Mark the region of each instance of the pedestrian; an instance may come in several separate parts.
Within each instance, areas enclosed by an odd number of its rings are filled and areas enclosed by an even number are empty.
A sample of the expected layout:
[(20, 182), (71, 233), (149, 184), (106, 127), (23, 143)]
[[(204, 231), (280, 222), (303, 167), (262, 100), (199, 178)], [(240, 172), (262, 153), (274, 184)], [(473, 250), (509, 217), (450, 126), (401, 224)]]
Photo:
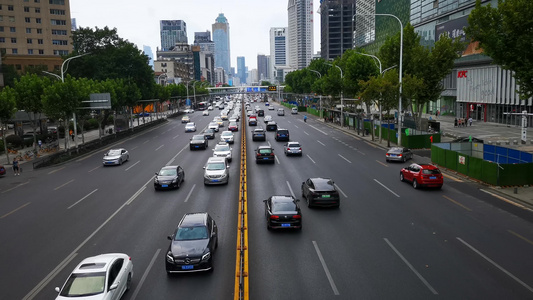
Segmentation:
[(468, 120), (469, 124), (469, 126), (472, 126), (473, 120), (471, 116)]
[(73, 142), (74, 140), (74, 134), (72, 128), (69, 132), (70, 135), (72, 139)]
[(457, 118), (455, 118), (454, 123), (454, 127), (458, 127), (458, 122)]
[(42, 149), (42, 141), (40, 140), (38, 140), (38, 143), (39, 149)]
[(19, 169), (20, 171), (19, 163), (16, 157), (14, 158), (13, 159), (13, 168), (14, 174), (15, 176), (19, 176), (20, 174)]
[(435, 114), (436, 115), (436, 119), (438, 119), (439, 113), (440, 113), (438, 109)]

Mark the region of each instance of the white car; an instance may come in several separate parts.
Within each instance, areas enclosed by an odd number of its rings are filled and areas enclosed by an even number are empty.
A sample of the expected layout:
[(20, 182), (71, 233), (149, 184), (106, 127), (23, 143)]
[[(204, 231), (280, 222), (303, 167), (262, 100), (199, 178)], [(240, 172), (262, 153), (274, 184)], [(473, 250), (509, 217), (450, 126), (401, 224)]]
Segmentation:
[(103, 164), (104, 166), (109, 165), (122, 165), (122, 163), (128, 160), (129, 160), (129, 153), (126, 149), (122, 148), (118, 148), (120, 149), (111, 149), (107, 152), (104, 155), (103, 160)]
[(214, 150), (213, 148), (214, 154), (213, 152), (213, 157), (217, 157), (226, 158), (230, 163), (232, 160), (232, 149), (227, 142), (218, 142), (220, 143), (216, 144)]
[(216, 132), (220, 131), (219, 130), (219, 126), (220, 127), (218, 123), (219, 122), (214, 121), (212, 122), (210, 122), (208, 126), (208, 129), (212, 129)]
[(266, 115), (264, 118), (264, 123), (267, 123), (273, 121), (273, 119), (271, 115)]
[(110, 253), (86, 258), (75, 268), (65, 283), (62, 288), (56, 287), (55, 289), (59, 294), (56, 298), (56, 300), (74, 299), (81, 300), (89, 299), (94, 300), (100, 299), (111, 300), (120, 299), (126, 291), (130, 289), (133, 275), (133, 264), (130, 257), (126, 254), (120, 253)]
[(209, 110), (213, 110), (214, 109), (213, 106), (208, 106), (207, 110), (208, 109)]
[(203, 116), (209, 116), (209, 110), (204, 110), (202, 113)]
[(232, 131), (223, 131), (220, 136), (220, 141), (222, 142), (226, 142), (230, 144), (233, 144), (234, 142), (234, 135)]
[(196, 126), (194, 122), (190, 122), (185, 125), (185, 132), (195, 132), (196, 130)]
[(275, 110), (275, 109), (273, 105), (269, 105), (268, 110)]

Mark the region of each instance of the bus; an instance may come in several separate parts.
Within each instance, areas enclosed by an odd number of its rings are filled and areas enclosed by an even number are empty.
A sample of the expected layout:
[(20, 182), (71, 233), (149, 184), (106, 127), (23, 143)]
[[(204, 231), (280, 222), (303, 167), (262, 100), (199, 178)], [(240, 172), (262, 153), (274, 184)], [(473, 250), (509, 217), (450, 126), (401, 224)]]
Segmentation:
[(198, 110), (206, 110), (208, 107), (209, 106), (208, 102), (200, 102), (199, 104), (198, 102), (197, 109)]

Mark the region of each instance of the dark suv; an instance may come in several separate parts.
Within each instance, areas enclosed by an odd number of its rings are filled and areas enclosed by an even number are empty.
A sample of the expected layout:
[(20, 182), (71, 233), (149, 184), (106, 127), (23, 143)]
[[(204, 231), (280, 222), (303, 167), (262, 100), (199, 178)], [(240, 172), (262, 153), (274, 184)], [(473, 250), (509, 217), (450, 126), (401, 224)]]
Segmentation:
[(275, 163), (275, 157), (274, 150), (272, 147), (268, 146), (264, 145), (266, 146), (260, 146), (255, 150), (256, 154), (256, 163), (267, 162)]
[(218, 243), (218, 233), (217, 226), (215, 222), (207, 212), (200, 213), (189, 213), (184, 215), (173, 234), (167, 237), (171, 241), (170, 245), (165, 256), (165, 261), (167, 274), (186, 272), (208, 271), (213, 271), (213, 255)]
[(276, 131), (275, 139), (278, 141), (289, 141), (289, 130), (287, 129), (278, 128)]
[(257, 141), (261, 140), (262, 141), (266, 141), (266, 136), (265, 132), (263, 128), (257, 128), (252, 131), (252, 141)]
[(310, 178), (303, 182), (301, 187), (302, 197), (307, 200), (308, 207), (317, 206), (329, 206), (340, 207), (340, 197), (339, 193), (336, 189), (334, 183), (331, 179), (327, 178)]

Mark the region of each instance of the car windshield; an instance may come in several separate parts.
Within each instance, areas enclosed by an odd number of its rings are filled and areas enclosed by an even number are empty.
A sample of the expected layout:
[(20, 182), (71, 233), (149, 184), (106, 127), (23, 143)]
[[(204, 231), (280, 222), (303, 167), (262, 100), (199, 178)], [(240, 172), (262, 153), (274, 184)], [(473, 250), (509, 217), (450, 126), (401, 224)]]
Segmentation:
[(217, 151), (229, 151), (230, 149), (231, 148), (227, 145), (216, 145), (214, 150)]
[(208, 237), (207, 230), (205, 226), (198, 226), (194, 227), (181, 227), (178, 229), (174, 240), (179, 241), (190, 240), (207, 239)]
[(299, 147), (301, 146), (297, 143), (292, 143), (288, 144), (288, 147)]
[(107, 155), (112, 156), (119, 155), (121, 154), (121, 150), (109, 150), (107, 154)]
[(270, 148), (269, 150), (268, 148), (266, 149), (259, 149), (259, 151), (257, 151), (261, 154), (270, 154), (272, 152)]
[(162, 169), (159, 173), (160, 176), (175, 176), (177, 173), (176, 169)]
[(393, 148), (392, 148), (388, 151), (391, 152), (402, 152), (402, 148), (395, 147)]
[(272, 212), (291, 211), (296, 211), (296, 205), (292, 202), (273, 202), (272, 205)]
[(222, 162), (217, 162), (215, 163), (208, 163), (206, 170), (224, 170), (225, 168), (225, 164)]
[(422, 169), (422, 174), (429, 175), (433, 175), (440, 174), (440, 170), (436, 169)]
[(188, 127), (193, 127), (196, 125), (193, 123), (189, 123), (185, 125)]
[(60, 296), (69, 297), (81, 297), (94, 295), (102, 293), (104, 291), (105, 283), (105, 272), (99, 272), (93, 273), (72, 274), (67, 281), (63, 289), (60, 294)]
[(254, 132), (257, 133), (262, 133), (265, 131), (262, 129), (255, 129)]

